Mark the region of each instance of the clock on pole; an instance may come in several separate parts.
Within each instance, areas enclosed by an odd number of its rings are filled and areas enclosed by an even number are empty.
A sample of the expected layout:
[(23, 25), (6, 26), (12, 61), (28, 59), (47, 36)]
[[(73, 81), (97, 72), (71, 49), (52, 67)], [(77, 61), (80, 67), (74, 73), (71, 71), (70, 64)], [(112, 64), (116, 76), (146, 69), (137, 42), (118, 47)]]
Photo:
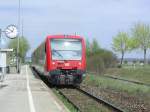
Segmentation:
[(14, 25), (11, 25), (7, 26), (7, 27), (4, 32), (5, 32), (6, 37), (7, 37), (11, 39), (13, 39), (17, 37), (18, 35), (18, 30), (16, 26)]

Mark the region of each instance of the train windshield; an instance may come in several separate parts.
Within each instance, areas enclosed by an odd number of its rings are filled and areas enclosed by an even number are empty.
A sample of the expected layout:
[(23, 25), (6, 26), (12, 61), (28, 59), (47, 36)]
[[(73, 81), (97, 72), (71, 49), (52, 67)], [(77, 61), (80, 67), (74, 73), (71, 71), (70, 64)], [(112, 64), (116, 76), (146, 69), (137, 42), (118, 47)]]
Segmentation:
[(81, 40), (77, 39), (51, 39), (51, 44), (52, 56), (52, 60), (81, 60), (82, 54), (82, 47)]

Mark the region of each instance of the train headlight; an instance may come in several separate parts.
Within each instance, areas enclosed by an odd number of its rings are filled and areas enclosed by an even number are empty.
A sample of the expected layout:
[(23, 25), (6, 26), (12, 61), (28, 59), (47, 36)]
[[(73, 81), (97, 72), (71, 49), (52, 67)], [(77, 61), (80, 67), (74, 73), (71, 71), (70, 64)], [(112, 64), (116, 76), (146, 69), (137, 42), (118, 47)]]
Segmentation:
[(65, 66), (70, 66), (70, 64), (69, 63), (65, 63)]
[(52, 62), (53, 65), (55, 65), (55, 62)]
[(81, 65), (81, 62), (77, 63), (80, 65)]

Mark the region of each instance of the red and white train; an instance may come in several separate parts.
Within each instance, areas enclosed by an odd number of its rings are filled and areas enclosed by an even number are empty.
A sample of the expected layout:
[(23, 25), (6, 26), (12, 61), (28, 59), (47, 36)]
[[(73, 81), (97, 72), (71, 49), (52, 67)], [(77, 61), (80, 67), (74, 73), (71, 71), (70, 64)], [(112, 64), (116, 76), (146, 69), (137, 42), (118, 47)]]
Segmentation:
[(50, 83), (54, 85), (73, 85), (80, 84), (82, 81), (85, 75), (86, 69), (86, 57), (85, 42), (83, 38), (83, 37), (78, 36), (74, 35), (49, 35), (51, 36), (47, 36), (46, 40), (33, 52), (32, 57), (32, 67), (42, 74), (43, 76), (47, 77)]

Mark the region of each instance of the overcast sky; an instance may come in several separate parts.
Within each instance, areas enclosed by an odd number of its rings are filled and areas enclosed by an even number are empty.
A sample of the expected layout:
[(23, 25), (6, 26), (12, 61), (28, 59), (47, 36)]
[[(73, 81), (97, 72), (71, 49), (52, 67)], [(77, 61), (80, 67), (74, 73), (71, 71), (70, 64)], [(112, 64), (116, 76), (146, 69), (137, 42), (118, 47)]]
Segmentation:
[[(90, 42), (94, 38), (96, 38), (102, 48), (111, 49), (112, 38), (116, 35), (118, 31), (123, 31), (130, 32), (131, 27), (138, 22), (142, 22), (148, 24), (150, 23), (150, 0), (21, 0), (21, 5), (22, 9), (21, 14), (21, 20), (23, 20), (24, 28), (24, 36), (27, 37), (31, 45), (31, 49), (28, 55), (30, 55), (33, 50), (45, 39), (46, 35), (57, 34), (76, 34), (86, 37), (84, 38), (89, 38)], [(0, 5), (0, 28), (4, 29), (7, 25), (12, 24), (16, 24), (17, 26), (18, 20), (18, 0), (1, 0)], [(126, 57), (131, 57), (135, 56), (139, 58), (143, 56), (142, 52), (136, 51), (135, 53), (131, 53), (126, 55)]]

